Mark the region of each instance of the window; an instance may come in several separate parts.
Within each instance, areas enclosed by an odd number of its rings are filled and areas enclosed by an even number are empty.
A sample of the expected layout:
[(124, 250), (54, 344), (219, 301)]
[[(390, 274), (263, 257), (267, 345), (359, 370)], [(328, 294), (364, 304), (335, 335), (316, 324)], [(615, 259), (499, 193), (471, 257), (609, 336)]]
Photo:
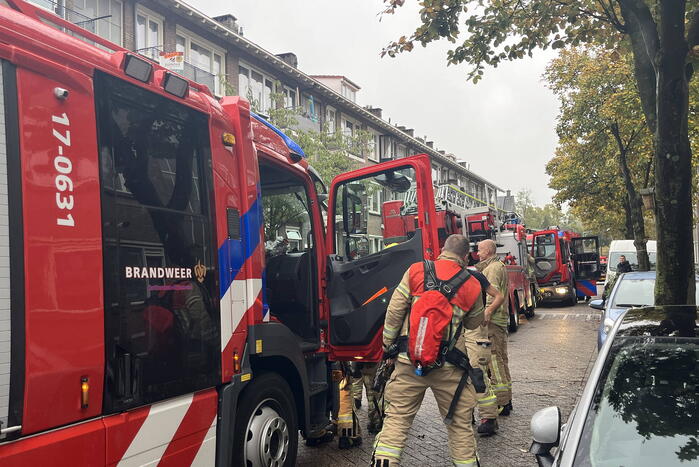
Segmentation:
[(553, 234), (543, 234), (535, 237), (535, 242), (534, 257), (537, 259), (543, 259), (555, 261), (556, 259), (556, 236)]
[(383, 248), (383, 238), (380, 236), (369, 235), (369, 240), (370, 252), (371, 254), (380, 252)]
[(302, 94), (303, 115), (316, 123), (319, 121), (319, 113), (318, 115), (319, 107), (318, 103), (315, 99), (314, 96), (306, 94)]
[(303, 179), (282, 167), (267, 163), (262, 156), (259, 167), (261, 184), (262, 210), (264, 223), (265, 255), (266, 299), (271, 316), (283, 323), (295, 334), (306, 342), (318, 343), (319, 339), (316, 263), (314, 244), (315, 226), (309, 210), (310, 203), (308, 193), (308, 187)]
[(371, 138), (368, 144), (368, 159), (375, 162), (379, 162), (380, 137), (378, 133), (372, 130), (371, 132)]
[[(415, 171), (411, 166), (372, 174), (360, 179), (345, 181), (336, 186), (335, 199), (336, 227), (336, 252), (349, 260), (359, 259), (373, 252), (380, 251), (375, 240), (372, 245), (371, 238), (382, 240), (383, 244), (403, 243), (413, 238), (416, 232), (414, 220), (417, 212), (404, 201), (405, 195), (415, 187)], [(387, 214), (381, 227), (372, 214), (379, 214), (386, 199), (401, 201), (393, 201), (387, 207)]]
[(194, 110), (107, 75), (98, 72), (95, 77), (101, 174), (104, 258), (106, 371), (104, 407), (108, 414), (214, 386), (220, 381), (220, 339), (216, 258), (217, 249), (211, 229), (211, 176), (207, 118)]
[(326, 106), (326, 129), (327, 133), (332, 134), (336, 132), (336, 109), (330, 106)]
[(163, 18), (139, 5), (136, 10), (136, 51), (157, 61), (159, 58), (159, 53), (163, 47)]
[(350, 157), (356, 160), (364, 162), (364, 158), (359, 156), (361, 153), (361, 149), (355, 146), (355, 138), (358, 134), (360, 127), (358, 123), (346, 118), (342, 118), (342, 132), (346, 141), (351, 145), (350, 150), (351, 150)]
[[(246, 64), (239, 65), (239, 94), (249, 100), (254, 109), (261, 112), (268, 113), (273, 107), (272, 95), (275, 88), (274, 84), (275, 80), (271, 77), (253, 68)], [(290, 88), (284, 88), (285, 101), (293, 100), (295, 103), (296, 95), (295, 91)], [(285, 108), (289, 106), (285, 103)], [(291, 108), (295, 105), (291, 103)]]
[(381, 145), (382, 151), (378, 154), (381, 159), (394, 159), (394, 146), (392, 138), (388, 135), (381, 135), (379, 138)]
[(284, 107), (287, 109), (294, 109), (297, 105), (297, 100), (296, 98), (297, 94), (296, 90), (286, 86), (283, 87), (284, 103)]
[(381, 186), (376, 183), (372, 183), (367, 193), (369, 205), (369, 213), (374, 214), (381, 215), (381, 208), (385, 199), (383, 190)]
[(588, 407), (579, 407), (577, 416), (586, 416), (573, 465), (609, 466), (616, 465), (645, 467), (652, 466), (673, 466), (696, 465), (697, 453), (697, 401), (699, 346), (694, 338), (652, 336), (651, 331), (641, 336), (624, 336), (613, 341)]
[(351, 87), (346, 84), (343, 83), (341, 86), (341, 95), (347, 99), (353, 102), (356, 102), (356, 91)]
[[(623, 255), (627, 258), (626, 259), (630, 264), (633, 271), (638, 271), (638, 264), (637, 253), (634, 249), (634, 251), (622, 252), (616, 251), (611, 253), (608, 262), (608, 268), (612, 271), (616, 271), (616, 268), (620, 260), (620, 256)], [(657, 253), (653, 251), (648, 251), (649, 260), (650, 262), (651, 270), (654, 270), (656, 266)]]
[(396, 158), (402, 158), (407, 157), (407, 148), (405, 145), (399, 144), (397, 147), (397, 151)]
[(355, 133), (357, 128), (356, 124), (352, 121), (351, 120), (343, 119), (342, 122), (343, 126), (342, 127), (343, 133), (346, 137), (351, 138), (355, 136)]
[(185, 68), (183, 75), (201, 84), (207, 85), (215, 95), (222, 96), (222, 83), (225, 73), (225, 51), (199, 37), (187, 31), (182, 28), (178, 27), (176, 37), (176, 51), (184, 52), (185, 62)]

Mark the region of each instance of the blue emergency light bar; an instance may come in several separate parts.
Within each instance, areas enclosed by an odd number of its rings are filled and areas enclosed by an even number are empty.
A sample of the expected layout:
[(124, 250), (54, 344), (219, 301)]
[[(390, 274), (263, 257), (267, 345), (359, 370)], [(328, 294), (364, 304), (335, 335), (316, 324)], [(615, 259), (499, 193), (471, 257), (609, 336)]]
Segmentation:
[(278, 128), (263, 118), (251, 111), (251, 115), (256, 119), (271, 129), (277, 134), (281, 137), (287, 146), (291, 153), (295, 153), (304, 158), (307, 158), (303, 150), (297, 143), (284, 133)]

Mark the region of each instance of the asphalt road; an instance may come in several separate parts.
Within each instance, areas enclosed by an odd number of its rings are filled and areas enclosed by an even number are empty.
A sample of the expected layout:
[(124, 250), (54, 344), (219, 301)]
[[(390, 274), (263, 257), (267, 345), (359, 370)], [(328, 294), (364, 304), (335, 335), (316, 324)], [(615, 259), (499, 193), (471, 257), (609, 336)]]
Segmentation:
[[(478, 453), (482, 467), (537, 466), (534, 457), (527, 452), (531, 441), (529, 423), (532, 415), (539, 409), (554, 405), (559, 406), (565, 421), (579, 396), (596, 355), (596, 330), (599, 324), (599, 312), (581, 303), (574, 307), (539, 308), (534, 318), (528, 322), (522, 314), (519, 331), (509, 336), (509, 352), (510, 368), (513, 380), (513, 413), (508, 417), (501, 417), (499, 433), (491, 438), (478, 438)], [(446, 432), (432, 394), (428, 391), (413, 424), (401, 462), (402, 466), (450, 466)], [(337, 441), (315, 448), (305, 447), (301, 438), (297, 466), (313, 467), (369, 465), (374, 437), (365, 432), (363, 446), (348, 450), (338, 450)], [(362, 429), (366, 428), (366, 398), (359, 412), (362, 421)]]

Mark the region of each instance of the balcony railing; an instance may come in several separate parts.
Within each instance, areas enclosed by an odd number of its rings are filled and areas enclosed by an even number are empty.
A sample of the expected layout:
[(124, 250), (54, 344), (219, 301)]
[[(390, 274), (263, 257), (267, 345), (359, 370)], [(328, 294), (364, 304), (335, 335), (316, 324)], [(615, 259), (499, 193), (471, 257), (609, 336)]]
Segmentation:
[[(85, 15), (75, 10), (66, 7), (62, 4), (51, 0), (28, 0), (32, 3), (40, 7), (53, 13), (61, 18), (105, 39), (120, 45), (122, 42), (122, 24), (113, 20), (112, 15), (106, 15), (93, 18)], [(102, 48), (106, 47), (84, 37), (78, 32), (72, 31), (53, 23), (49, 19), (48, 23), (66, 33), (98, 47)]]
[[(184, 66), (183, 70), (176, 70), (177, 73), (195, 82), (208, 86), (212, 92), (216, 92), (216, 76), (213, 74), (190, 63), (185, 60), (183, 64)], [(137, 49), (136, 52), (154, 61), (159, 62), (160, 54), (163, 50), (160, 46)]]

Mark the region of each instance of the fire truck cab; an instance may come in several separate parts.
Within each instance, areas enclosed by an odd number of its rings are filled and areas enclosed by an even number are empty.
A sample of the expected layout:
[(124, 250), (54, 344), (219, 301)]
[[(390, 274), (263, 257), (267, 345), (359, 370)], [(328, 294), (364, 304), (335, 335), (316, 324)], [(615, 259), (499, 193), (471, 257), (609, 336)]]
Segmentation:
[(544, 302), (560, 302), (573, 307), (577, 302), (578, 298), (589, 298), (597, 295), (596, 282), (601, 274), (598, 237), (583, 237), (572, 231), (562, 230), (557, 227), (551, 227), (546, 230), (534, 232), (532, 236), (531, 254), (535, 262), (535, 272)]
[[(0, 3), (0, 355), (0, 466), (58, 465), (83, 466), (114, 465), (294, 465), (299, 432), (308, 439), (323, 433), (337, 404), (332, 375), (334, 360), (377, 359), (381, 356), (381, 331), (387, 302), (409, 264), (438, 253), (437, 233), (426, 227), (435, 216), (429, 158), (424, 154), (338, 177), (330, 187), (327, 215), (323, 185), (295, 141), (250, 111), (248, 102), (235, 96), (216, 101), (208, 89), (28, 3), (12, 0)], [(411, 234), (395, 240), (395, 245), (371, 256), (359, 254), (366, 221), (358, 192), (377, 187), (394, 200), (417, 186)]]

